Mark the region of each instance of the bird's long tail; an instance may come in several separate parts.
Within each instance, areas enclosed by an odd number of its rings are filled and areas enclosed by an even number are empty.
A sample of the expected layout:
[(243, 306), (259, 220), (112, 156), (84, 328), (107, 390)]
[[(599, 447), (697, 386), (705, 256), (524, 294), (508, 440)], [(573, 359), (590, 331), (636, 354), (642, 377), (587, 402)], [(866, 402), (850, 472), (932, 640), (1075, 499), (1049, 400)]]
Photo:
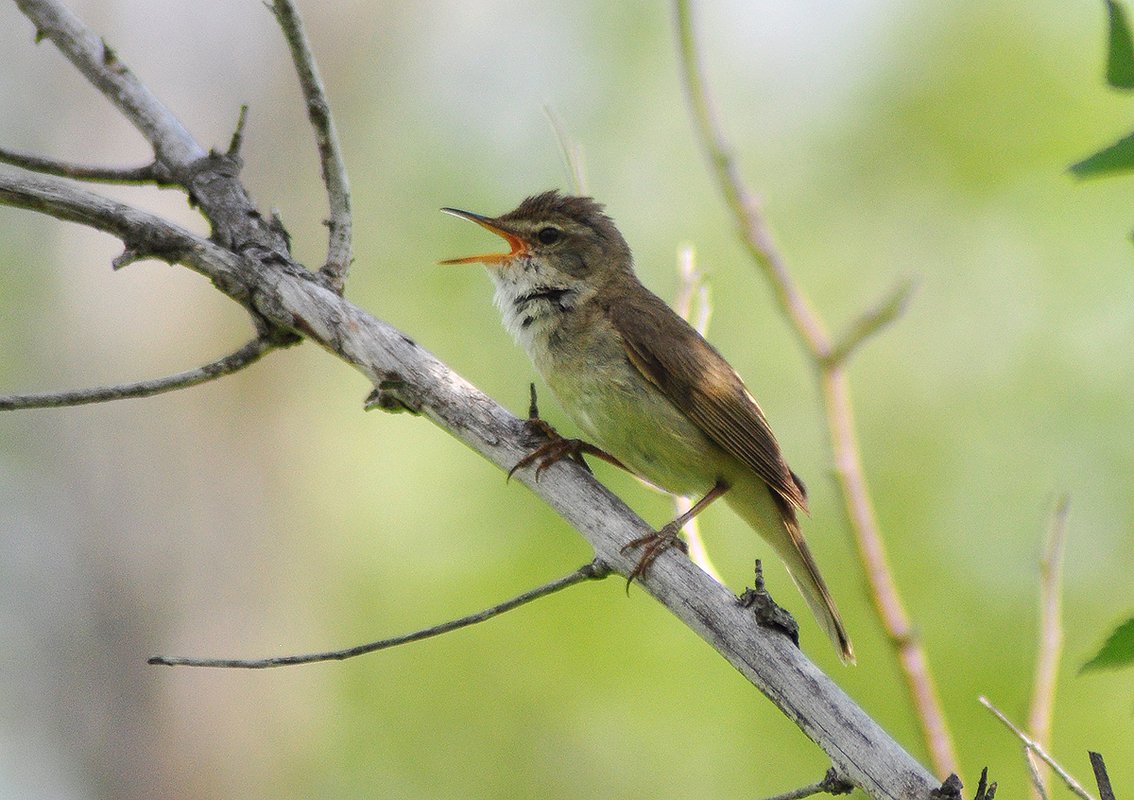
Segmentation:
[(777, 496), (761, 481), (743, 481), (731, 487), (723, 496), (731, 507), (772, 546), (785, 565), (791, 577), (810, 607), (814, 615), (829, 637), (845, 663), (854, 663), (855, 659), (853, 649), (840, 615), (800, 529), (793, 507), (785, 500)]

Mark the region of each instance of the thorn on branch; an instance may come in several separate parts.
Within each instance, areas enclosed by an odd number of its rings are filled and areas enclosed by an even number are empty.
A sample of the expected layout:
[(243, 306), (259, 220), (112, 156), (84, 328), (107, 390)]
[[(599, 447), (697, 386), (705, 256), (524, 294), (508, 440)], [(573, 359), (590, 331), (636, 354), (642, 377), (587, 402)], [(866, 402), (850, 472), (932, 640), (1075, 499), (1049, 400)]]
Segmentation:
[(273, 208), (269, 216), (268, 224), (271, 231), (279, 236), (284, 242), (288, 252), (291, 250), (291, 236), (289, 232), (286, 228), (278, 209)]
[(539, 414), (537, 392), (534, 381), (529, 384), (529, 406), (528, 419), (530, 420), (539, 419)]
[(242, 104), (240, 110), (236, 127), (231, 137), (227, 153), (228, 157), (238, 158), (242, 147), (245, 127), (249, 108), (248, 104)]
[(987, 776), (988, 768), (984, 767), (981, 772), (976, 793), (973, 800), (994, 800), (998, 786), (997, 782), (988, 783)]
[(113, 271), (117, 271), (137, 261), (147, 259), (148, 254), (128, 246), (119, 255), (113, 258), (111, 263)]

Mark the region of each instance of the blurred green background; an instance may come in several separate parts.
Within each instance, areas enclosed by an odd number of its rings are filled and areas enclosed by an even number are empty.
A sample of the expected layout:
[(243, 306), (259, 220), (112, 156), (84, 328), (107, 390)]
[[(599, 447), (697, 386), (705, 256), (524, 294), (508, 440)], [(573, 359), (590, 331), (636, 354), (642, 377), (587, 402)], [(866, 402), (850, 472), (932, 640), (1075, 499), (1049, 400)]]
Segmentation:
[[(720, 658), (643, 594), (614, 581), (578, 587), (473, 629), (350, 662), (250, 673), (146, 667), (151, 653), (263, 656), (344, 646), (432, 624), (489, 605), (589, 560), (587, 545), (525, 490), (422, 419), (362, 412), (366, 381), (308, 344), (220, 382), (158, 398), (75, 409), (0, 414), (0, 796), (28, 798), (230, 798), (762, 797), (819, 779), (825, 757)], [(919, 285), (906, 317), (858, 354), (851, 369), (864, 457), (899, 583), (932, 659), (970, 788), (986, 764), (1006, 797), (1024, 797), (1026, 774), (1018, 746), (975, 700), (983, 693), (1017, 721), (1025, 719), (1035, 647), (1038, 560), (1051, 508), (1063, 492), (1071, 496), (1066, 582), (1067, 654), (1060, 674), (1053, 752), (1089, 784), (1088, 747), (1104, 753), (1119, 796), (1134, 790), (1134, 693), (1129, 673), (1076, 673), (1134, 605), (1134, 258), (1130, 177), (1076, 184), (1065, 167), (1134, 128), (1134, 107), (1102, 86), (1105, 10), (1098, 2), (730, 2), (696, 8), (707, 75), (747, 180), (758, 190), (792, 270), (836, 331), (905, 276)], [(501, 328), (482, 269), (436, 266), (437, 260), (483, 249), (488, 235), (437, 212), (444, 204), (500, 214), (531, 192), (570, 185), (542, 107), (550, 103), (585, 153), (589, 184), (632, 244), (644, 283), (672, 299), (677, 248), (692, 242), (715, 298), (711, 338), (749, 381), (814, 499), (807, 531), (855, 637), (860, 665), (845, 669), (803, 612), (804, 648), (917, 757), (926, 758), (889, 647), (877, 627), (834, 492), (828, 448), (810, 369), (742, 251), (693, 140), (679, 85), (669, 6), (657, 2), (301, 3), (333, 104), (354, 191), (356, 244), (349, 299), (390, 321), (519, 414), (534, 370)], [(114, 239), (0, 207), (0, 393), (66, 388), (169, 374), (235, 349), (250, 333), (243, 312), (189, 270), (146, 261), (113, 274)], [(260, 2), (83, 1), (74, 6), (207, 145), (225, 147), (242, 103), (249, 104), (244, 179), (263, 209), (278, 208), (305, 263), (322, 263), (325, 207), (312, 141), (282, 38)], [(0, 7), (2, 146), (87, 162), (130, 165), (148, 160), (146, 145), (8, 3)], [(706, 513), (702, 530), (728, 583), (739, 592), (761, 547), (724, 505)], [(598, 475), (653, 523), (667, 520), (671, 502), (600, 465)], [(103, 189), (205, 230), (176, 191)], [(803, 609), (777, 566), (768, 575), (780, 602)], [(572, 430), (547, 396), (544, 415)]]

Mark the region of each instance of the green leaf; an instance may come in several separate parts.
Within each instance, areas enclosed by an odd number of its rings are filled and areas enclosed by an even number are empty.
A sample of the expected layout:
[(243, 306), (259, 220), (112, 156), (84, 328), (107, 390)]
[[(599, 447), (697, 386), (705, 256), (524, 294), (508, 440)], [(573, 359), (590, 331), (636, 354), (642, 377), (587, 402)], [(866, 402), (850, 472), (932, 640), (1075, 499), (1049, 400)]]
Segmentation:
[(1070, 167), (1071, 172), (1079, 177), (1090, 177), (1109, 173), (1129, 171), (1134, 170), (1134, 134), (1130, 134), (1122, 139)]
[(1134, 617), (1119, 626), (1112, 634), (1096, 655), (1081, 668), (1081, 672), (1100, 669), (1117, 668), (1134, 665)]
[(1125, 10), (1116, 0), (1107, 0), (1107, 5), (1109, 20), (1109, 41), (1106, 80), (1113, 87), (1121, 89), (1134, 89), (1134, 46)]

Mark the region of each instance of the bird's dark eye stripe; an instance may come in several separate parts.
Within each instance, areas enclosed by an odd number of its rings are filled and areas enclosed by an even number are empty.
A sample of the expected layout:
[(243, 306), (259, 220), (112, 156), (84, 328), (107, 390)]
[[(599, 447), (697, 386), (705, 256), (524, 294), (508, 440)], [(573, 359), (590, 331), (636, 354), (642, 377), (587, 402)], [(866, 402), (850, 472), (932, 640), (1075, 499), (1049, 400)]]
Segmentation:
[(542, 244), (549, 245), (558, 241), (561, 236), (561, 232), (559, 229), (552, 226), (542, 228), (538, 233), (537, 237)]

